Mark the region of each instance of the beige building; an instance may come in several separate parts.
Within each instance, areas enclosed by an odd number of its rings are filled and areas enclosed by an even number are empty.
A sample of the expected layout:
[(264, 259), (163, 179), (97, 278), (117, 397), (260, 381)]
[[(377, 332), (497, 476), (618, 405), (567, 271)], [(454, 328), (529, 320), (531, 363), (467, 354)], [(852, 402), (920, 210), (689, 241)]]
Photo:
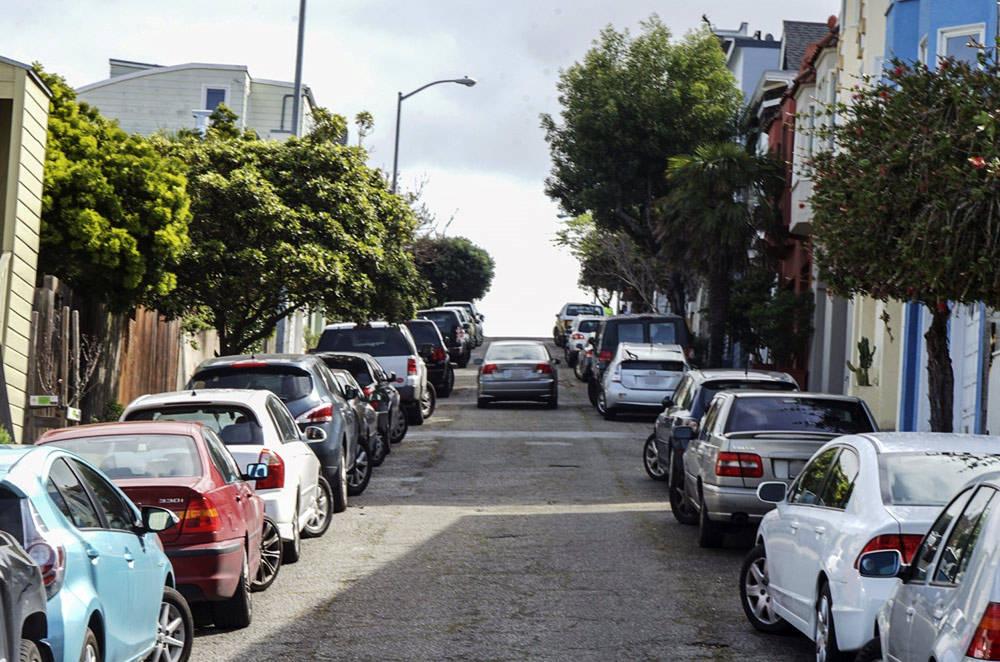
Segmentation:
[(7, 411), (0, 411), (0, 424), (11, 424), (16, 442), (20, 441), (27, 397), (27, 379), (31, 317), (36, 274), (48, 115), (50, 92), (28, 65), (0, 57), (0, 228), (2, 232), (0, 255), (0, 338), (2, 342), (3, 374), (6, 382), (10, 421), (6, 421)]
[[(222, 102), (236, 113), (240, 128), (253, 128), (262, 139), (283, 140), (292, 134), (292, 109), (294, 97), (294, 84), (290, 82), (252, 78), (244, 65), (193, 63), (165, 66), (110, 59), (110, 78), (77, 88), (78, 99), (97, 107), (103, 116), (117, 120), (125, 132), (150, 135), (162, 130), (171, 132), (183, 129), (204, 128), (209, 114)], [(308, 131), (312, 124), (312, 110), (316, 105), (310, 88), (303, 85), (299, 136)]]

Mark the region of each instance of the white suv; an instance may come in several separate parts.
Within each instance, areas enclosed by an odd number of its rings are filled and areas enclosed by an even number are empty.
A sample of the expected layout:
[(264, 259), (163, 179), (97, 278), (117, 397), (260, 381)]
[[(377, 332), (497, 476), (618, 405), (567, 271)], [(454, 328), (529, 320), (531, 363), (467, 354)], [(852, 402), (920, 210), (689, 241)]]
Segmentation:
[[(326, 480), (320, 476), (320, 462), (306, 443), (294, 419), (280, 399), (270, 391), (235, 389), (201, 389), (140, 396), (128, 405), (121, 416), (120, 421), (157, 420), (177, 420), (202, 423), (217, 433), (240, 466), (255, 463), (268, 464), (268, 477), (256, 481), (255, 491), (264, 501), (266, 514), (276, 522), (283, 544), (283, 562), (298, 561), (300, 536), (318, 537), (328, 529), (332, 512), (332, 492)], [(321, 428), (308, 428), (306, 435), (325, 435)]]

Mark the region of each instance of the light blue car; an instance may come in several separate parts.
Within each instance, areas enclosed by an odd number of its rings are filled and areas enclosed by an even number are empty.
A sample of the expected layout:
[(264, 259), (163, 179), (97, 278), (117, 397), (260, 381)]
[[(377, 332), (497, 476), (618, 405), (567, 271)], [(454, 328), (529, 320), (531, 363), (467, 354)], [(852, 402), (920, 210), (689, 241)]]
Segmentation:
[(40, 567), (47, 594), (48, 642), (56, 662), (130, 661), (145, 658), (181, 661), (189, 657), (194, 629), (189, 608), (174, 588), (173, 570), (156, 533), (177, 524), (177, 516), (165, 509), (145, 507), (141, 511), (102, 473), (80, 457), (52, 446), (0, 446), (0, 527), (14, 535)]

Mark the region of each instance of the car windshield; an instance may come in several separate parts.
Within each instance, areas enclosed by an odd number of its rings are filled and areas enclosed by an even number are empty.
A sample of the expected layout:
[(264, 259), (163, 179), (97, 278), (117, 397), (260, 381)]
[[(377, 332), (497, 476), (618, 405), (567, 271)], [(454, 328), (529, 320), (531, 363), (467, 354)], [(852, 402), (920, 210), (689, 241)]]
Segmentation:
[(826, 398), (759, 397), (740, 397), (735, 400), (726, 425), (725, 432), (770, 431), (793, 431), (847, 434), (873, 431), (871, 422), (862, 405), (857, 401)]
[(429, 320), (435, 323), (443, 333), (448, 333), (458, 325), (459, 321), (455, 313), (448, 311), (418, 311), (418, 316)]
[(1000, 455), (936, 452), (915, 453), (884, 453), (879, 455), (880, 475), (883, 501), (885, 505), (926, 506), (945, 506), (964, 484), (983, 474), (1000, 470)]
[(485, 361), (521, 360), (530, 361), (548, 361), (549, 357), (544, 347), (539, 345), (531, 344), (513, 345), (491, 345), (486, 354)]
[(578, 327), (578, 331), (582, 333), (589, 333), (596, 332), (600, 325), (600, 320), (584, 320), (579, 323)]
[(579, 304), (571, 304), (566, 307), (565, 316), (592, 315), (603, 315), (603, 308), (597, 305)]
[(242, 367), (230, 366), (204, 369), (197, 371), (188, 386), (192, 389), (220, 388), (268, 390), (274, 393), (285, 402), (297, 400), (308, 396), (312, 391), (312, 377), (306, 370), (292, 366), (262, 365)]
[(173, 406), (167, 405), (162, 407), (141, 409), (130, 412), (125, 419), (131, 421), (141, 421), (174, 420), (201, 423), (215, 431), (226, 445), (261, 445), (263, 441), (263, 431), (258, 420), (251, 410), (236, 405), (190, 404), (188, 405)]
[(183, 477), (201, 476), (203, 471), (201, 461), (194, 439), (186, 435), (162, 434), (118, 434), (114, 435), (81, 437), (56, 441), (52, 444), (78, 454), (97, 467), (112, 479)]
[(348, 329), (326, 329), (323, 333), (317, 346), (317, 351), (349, 351), (365, 353), (375, 356), (410, 356), (413, 352), (402, 333), (397, 327), (356, 327)]
[(441, 339), (438, 331), (433, 322), (413, 321), (415, 322), (407, 322), (406, 325), (410, 331), (418, 347), (425, 344), (430, 344), (436, 347), (441, 345)]

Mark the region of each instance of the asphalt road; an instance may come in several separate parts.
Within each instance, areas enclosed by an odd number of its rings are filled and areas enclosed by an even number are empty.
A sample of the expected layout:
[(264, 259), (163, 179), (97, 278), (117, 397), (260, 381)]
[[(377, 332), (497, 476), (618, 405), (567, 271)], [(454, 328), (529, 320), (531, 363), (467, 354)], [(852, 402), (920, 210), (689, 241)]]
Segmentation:
[(365, 494), (351, 499), (347, 512), (336, 515), (324, 538), (304, 541), (300, 562), (284, 567), (272, 588), (255, 596), (253, 624), (247, 629), (227, 632), (199, 630), (192, 660), (513, 660), (534, 659), (807, 660), (812, 646), (804, 637), (757, 634), (747, 623), (738, 602), (738, 569), (745, 550), (736, 539), (725, 550), (699, 550), (694, 528), (680, 525), (671, 516), (662, 484), (649, 481), (641, 465), (640, 449), (653, 424), (648, 418), (606, 423), (589, 405), (584, 387), (565, 366), (560, 375), (560, 407), (556, 412), (530, 405), (495, 406), (482, 411), (475, 407), (475, 369), (458, 370), (456, 390), (422, 427), (413, 427), (373, 476)]

